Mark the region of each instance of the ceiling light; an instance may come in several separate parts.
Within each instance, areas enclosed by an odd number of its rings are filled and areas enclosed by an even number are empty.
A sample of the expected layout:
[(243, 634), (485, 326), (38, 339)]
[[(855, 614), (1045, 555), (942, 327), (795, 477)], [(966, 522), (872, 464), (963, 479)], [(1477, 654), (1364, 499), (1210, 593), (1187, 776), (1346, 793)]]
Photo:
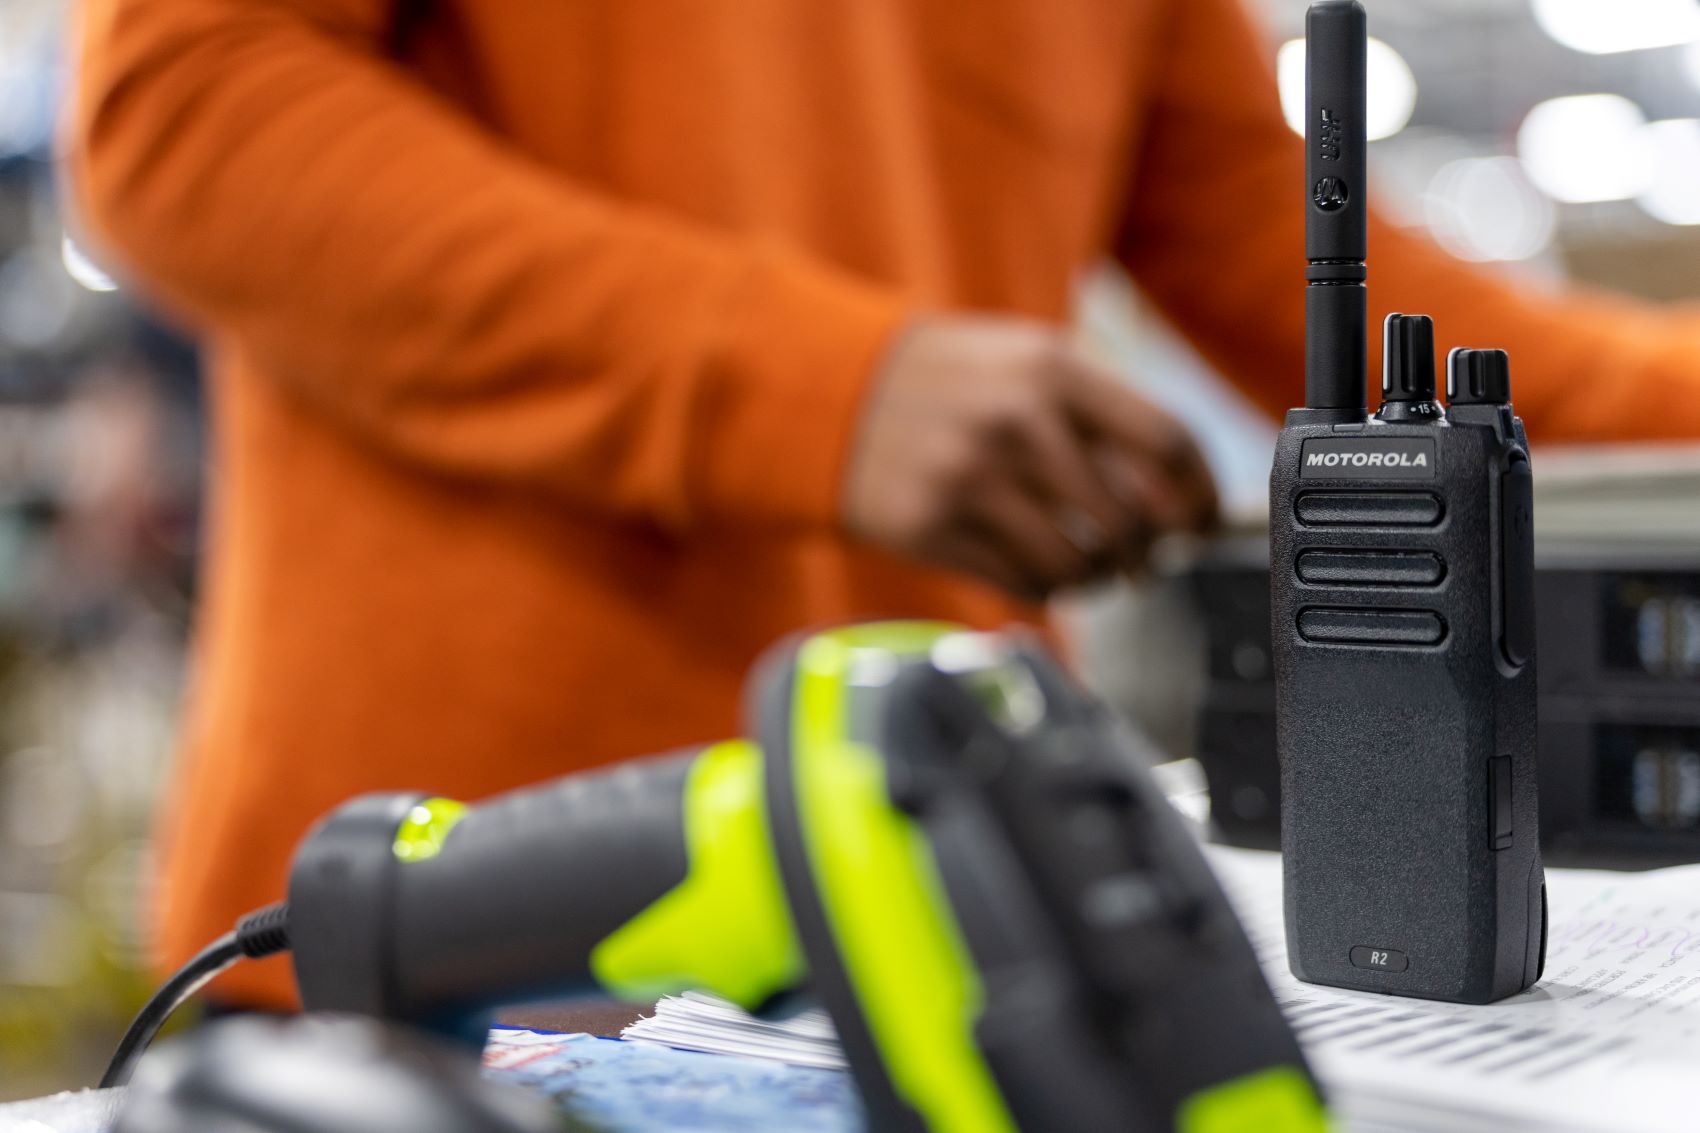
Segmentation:
[(1655, 171), (1650, 185), (1638, 198), (1638, 203), (1650, 215), (1663, 222), (1674, 225), (1700, 225), (1700, 119), (1675, 119), (1650, 123), (1644, 131), (1655, 154)]
[(1653, 179), (1655, 155), (1643, 112), (1635, 103), (1616, 94), (1594, 94), (1553, 99), (1534, 106), (1518, 131), (1517, 146), (1525, 171), (1534, 185), (1558, 201), (1591, 202), (1634, 198), (1646, 189)]
[(1700, 4), (1693, 0), (1532, 0), (1533, 14), (1541, 29), (1558, 42), (1577, 51), (1592, 54), (1604, 54), (1669, 46), (1700, 41)]
[[(1368, 102), (1366, 123), (1369, 141), (1381, 140), (1397, 134), (1409, 123), (1415, 108), (1418, 89), (1414, 73), (1401, 55), (1384, 41), (1372, 38), (1368, 44), (1367, 67)], [(1278, 84), (1284, 117), (1293, 131), (1301, 135), (1305, 134), (1306, 75), (1305, 41), (1301, 38), (1288, 41), (1280, 47), (1277, 58)]]

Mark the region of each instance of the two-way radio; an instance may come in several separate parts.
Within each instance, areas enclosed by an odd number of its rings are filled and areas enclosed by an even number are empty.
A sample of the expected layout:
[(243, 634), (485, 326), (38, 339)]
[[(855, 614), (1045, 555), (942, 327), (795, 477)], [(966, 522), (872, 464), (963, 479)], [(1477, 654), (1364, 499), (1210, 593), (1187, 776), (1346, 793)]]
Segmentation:
[(1309, 11), (1306, 160), (1307, 348), (1306, 405), (1287, 414), (1271, 476), (1271, 585), (1288, 945), (1294, 975), (1309, 982), (1459, 1002), (1488, 1002), (1516, 993), (1538, 980), (1545, 952), (1544, 884), (1537, 837), (1530, 463), (1523, 427), (1510, 408), (1508, 357), (1499, 350), (1454, 350), (1447, 361), (1448, 408), (1436, 401), (1433, 323), (1425, 316), (1392, 315), (1387, 321), (1382, 407), (1366, 414), (1366, 13), (1357, 0), (1326, 0)]

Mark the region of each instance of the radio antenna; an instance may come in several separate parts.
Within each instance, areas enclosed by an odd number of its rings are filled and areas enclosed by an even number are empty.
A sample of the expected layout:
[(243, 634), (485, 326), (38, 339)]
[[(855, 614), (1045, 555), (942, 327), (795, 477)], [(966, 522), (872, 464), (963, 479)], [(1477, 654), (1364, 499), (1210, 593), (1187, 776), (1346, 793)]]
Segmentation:
[(1366, 155), (1367, 65), (1367, 15), (1359, 0), (1323, 0), (1312, 5), (1307, 14), (1306, 207), (1307, 304), (1306, 407), (1337, 412), (1343, 420), (1364, 418), (1366, 409), (1367, 259)]

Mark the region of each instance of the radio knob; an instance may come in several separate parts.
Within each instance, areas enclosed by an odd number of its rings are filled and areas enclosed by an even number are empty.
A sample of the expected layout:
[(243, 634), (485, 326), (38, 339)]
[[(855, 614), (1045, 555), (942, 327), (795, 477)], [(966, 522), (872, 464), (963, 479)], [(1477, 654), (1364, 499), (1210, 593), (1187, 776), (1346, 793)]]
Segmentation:
[(1504, 350), (1459, 348), (1452, 351), (1448, 359), (1447, 390), (1449, 403), (1455, 406), (1469, 404), (1508, 405), (1511, 401), (1508, 354)]
[(1428, 316), (1393, 314), (1386, 321), (1384, 333), (1384, 358), (1383, 401), (1377, 415), (1382, 422), (1427, 425), (1442, 423), (1445, 414), (1436, 398), (1433, 322)]
[(1433, 321), (1427, 316), (1395, 314), (1388, 316), (1385, 327), (1383, 399), (1388, 402), (1433, 402), (1436, 394)]

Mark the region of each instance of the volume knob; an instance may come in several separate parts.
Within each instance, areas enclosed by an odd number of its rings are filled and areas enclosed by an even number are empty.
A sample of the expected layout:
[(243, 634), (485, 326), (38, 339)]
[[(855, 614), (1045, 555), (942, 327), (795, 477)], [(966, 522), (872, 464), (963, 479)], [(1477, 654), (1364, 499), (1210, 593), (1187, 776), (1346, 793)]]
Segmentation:
[(1387, 402), (1431, 402), (1435, 400), (1436, 388), (1433, 321), (1428, 316), (1391, 314), (1385, 323), (1383, 399)]

